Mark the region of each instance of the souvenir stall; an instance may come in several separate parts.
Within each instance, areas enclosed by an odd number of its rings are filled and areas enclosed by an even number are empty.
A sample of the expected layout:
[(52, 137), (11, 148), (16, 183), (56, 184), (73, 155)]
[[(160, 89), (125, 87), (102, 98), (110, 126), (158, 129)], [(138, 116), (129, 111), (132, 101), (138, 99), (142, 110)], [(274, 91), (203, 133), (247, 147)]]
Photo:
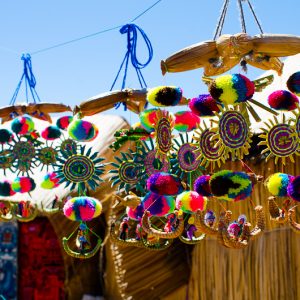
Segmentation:
[[(294, 67), (300, 64), (300, 36), (264, 34), (250, 1), (238, 0), (242, 32), (231, 35), (221, 35), (230, 0), (225, 0), (213, 39), (190, 46), (161, 61), (162, 74), (203, 69), (203, 81), (207, 86), (200, 95), (185, 95), (183, 87), (167, 86), (147, 87), (141, 71), (152, 59), (153, 51), (150, 41), (141, 28), (134, 24), (125, 24), (119, 31), (127, 36), (126, 54), (110, 90), (71, 107), (65, 105), (40, 102), (33, 83), (30, 55), (23, 55), (24, 72), (11, 103), (0, 109), (1, 124), (0, 131), (0, 283), (0, 295), (12, 299), (65, 299), (79, 300), (88, 295), (92, 297), (103, 296), (107, 299), (249, 299), (296, 299), (300, 297), (297, 287), (300, 263), (296, 252), (300, 244), (300, 224), (297, 206), (300, 199), (299, 143), (300, 121), (300, 70)], [(100, 114), (114, 107), (121, 107), (138, 115), (138, 122), (130, 125), (122, 117)], [(253, 36), (247, 35), (243, 9), (247, 3), (261, 34)], [(129, 60), (135, 69), (140, 85), (138, 89), (126, 88), (126, 79)], [(19, 104), (16, 100), (23, 78), (35, 101)], [(136, 57), (137, 35), (141, 35), (148, 51), (148, 59), (143, 64)], [(251, 67), (268, 71), (257, 79), (248, 77), (246, 70)], [(121, 90), (113, 90), (123, 67), (124, 72)], [(291, 56), (283, 63), (281, 57)]]

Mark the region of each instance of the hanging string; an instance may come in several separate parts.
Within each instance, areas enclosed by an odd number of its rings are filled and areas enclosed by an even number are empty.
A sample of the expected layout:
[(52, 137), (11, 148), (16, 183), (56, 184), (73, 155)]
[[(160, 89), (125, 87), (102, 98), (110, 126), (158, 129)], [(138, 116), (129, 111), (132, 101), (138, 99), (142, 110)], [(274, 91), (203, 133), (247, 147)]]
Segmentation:
[(31, 56), (28, 54), (23, 54), (21, 58), (22, 61), (23, 59), (23, 73), (15, 91), (9, 104), (14, 105), (18, 95), (21, 86), (24, 79), (25, 79), (25, 86), (26, 102), (29, 103), (29, 100), (28, 89), (30, 92), (34, 103), (39, 102), (40, 102), (40, 99), (35, 89), (36, 84), (36, 80), (32, 69)]
[(242, 4), (242, 2), (241, 2), (242, 0), (238, 0), (238, 4), (240, 13), (240, 19), (242, 31), (244, 33), (246, 33), (246, 27), (244, 15)]
[(223, 6), (221, 10), (221, 14), (220, 15), (219, 20), (216, 27), (213, 40), (216, 40), (221, 34), (223, 28), (224, 22), (226, 16), (227, 10), (229, 4), (229, 0), (224, 0)]
[[(147, 85), (142, 74), (141, 69), (145, 68), (151, 61), (153, 57), (153, 49), (151, 43), (149, 39), (145, 33), (141, 28), (134, 24), (125, 24), (120, 30), (120, 34), (127, 34), (127, 51), (121, 64), (116, 76), (110, 89), (110, 91), (113, 89), (121, 72), (124, 66), (124, 72), (121, 90), (125, 89), (128, 68), (129, 60), (130, 59), (132, 65), (135, 69), (140, 85), (142, 89), (147, 87)], [(138, 32), (140, 33), (146, 45), (148, 52), (148, 57), (145, 63), (140, 62), (137, 57), (137, 48)], [(115, 106), (117, 109), (122, 104), (120, 103), (116, 103)], [(123, 103), (125, 111), (127, 109), (125, 101)]]
[[(89, 38), (105, 33), (111, 31), (118, 29), (122, 27), (122, 25), (118, 25), (110, 28), (104, 29), (100, 31), (90, 34), (77, 38), (71, 40), (56, 44), (55, 45), (44, 48), (31, 52), (29, 53), (32, 55), (33, 55), (44, 52), (60, 47), (83, 40)], [(138, 19), (149, 11), (159, 3), (163, 0), (159, 0), (155, 2), (152, 5), (143, 11), (131, 20), (130, 19), (129, 23), (132, 23)]]
[[(242, 32), (246, 33), (246, 25), (243, 7), (242, 4), (243, 1), (248, 3), (248, 5), (257, 24), (261, 33), (262, 34), (263, 34), (263, 30), (261, 25), (256, 15), (253, 7), (251, 4), (250, 0), (237, 0), (238, 5), (240, 14), (240, 20), (242, 31)], [(216, 40), (221, 34), (223, 29), (224, 23), (226, 16), (230, 0), (224, 0), (223, 6), (222, 7), (221, 12), (216, 28), (213, 39)]]
[(250, 0), (243, 0), (247, 2), (250, 9), (253, 15), (258, 26), (261, 33), (262, 34), (264, 33), (261, 25), (252, 6), (250, 2)]

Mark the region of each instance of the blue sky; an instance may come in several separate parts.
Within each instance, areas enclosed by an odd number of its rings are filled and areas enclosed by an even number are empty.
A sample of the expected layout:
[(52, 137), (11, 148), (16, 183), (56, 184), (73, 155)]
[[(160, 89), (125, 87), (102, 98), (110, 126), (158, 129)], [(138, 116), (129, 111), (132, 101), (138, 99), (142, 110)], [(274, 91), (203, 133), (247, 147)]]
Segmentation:
[[(31, 52), (108, 28), (125, 24), (154, 3), (154, 0), (103, 1), (93, 0), (84, 1), (58, 0), (47, 1), (29, 0), (25, 1), (0, 1), (0, 106), (8, 105), (22, 72), (21, 53)], [(42, 101), (53, 102), (61, 102), (73, 105), (95, 95), (109, 90), (126, 51), (126, 39), (117, 29), (100, 35), (32, 56), (33, 69), (37, 80), (36, 89)], [(163, 77), (160, 70), (160, 60), (185, 47), (204, 40), (212, 39), (223, 0), (163, 0), (135, 22), (145, 31), (152, 43), (154, 50), (154, 57), (149, 66), (142, 71), (149, 87), (160, 85), (177, 85), (182, 87), (187, 97), (192, 97), (207, 91), (201, 81), (202, 69), (181, 73), (168, 74)], [(266, 33), (280, 33), (299, 34), (298, 9), (298, 0), (275, 1), (271, 0), (251, 0)], [(225, 22), (224, 33), (240, 33), (240, 27), (236, 0), (231, 0), (228, 14)], [(259, 33), (247, 6), (245, 4), (247, 30), (250, 35)], [(135, 75), (130, 68), (127, 81), (127, 87), (138, 88), (139, 84)], [(249, 67), (248, 78), (254, 78), (264, 72), (255, 70)], [(110, 112), (121, 114), (130, 119), (136, 119), (130, 113), (119, 110)], [(22, 90), (17, 101), (24, 101)], [(144, 55), (144, 49), (141, 45), (141, 59)], [(121, 88), (121, 80), (115, 86)]]

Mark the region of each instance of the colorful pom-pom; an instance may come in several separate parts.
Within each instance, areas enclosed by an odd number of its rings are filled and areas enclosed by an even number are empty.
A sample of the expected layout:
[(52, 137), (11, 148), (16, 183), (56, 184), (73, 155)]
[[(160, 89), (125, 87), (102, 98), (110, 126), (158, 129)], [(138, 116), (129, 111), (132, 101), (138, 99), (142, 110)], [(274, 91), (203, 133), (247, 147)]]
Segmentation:
[(3, 144), (11, 142), (13, 138), (13, 136), (12, 132), (7, 129), (0, 129), (0, 144)]
[(162, 172), (158, 172), (158, 173), (153, 174), (148, 178), (147, 183), (147, 189), (150, 191), (159, 195), (176, 195), (180, 194), (183, 190), (183, 187), (181, 182), (179, 178), (171, 174)]
[(86, 142), (94, 140), (97, 137), (98, 133), (98, 129), (95, 125), (90, 122), (78, 119), (77, 120), (73, 120), (69, 126), (68, 127), (68, 133), (72, 139), (79, 141)]
[(237, 201), (242, 200), (250, 196), (252, 191), (252, 182), (247, 174), (243, 172), (234, 172), (227, 170), (222, 170), (212, 175), (210, 181), (210, 186), (212, 194), (216, 197), (222, 200), (233, 201)]
[(165, 216), (173, 212), (174, 212), (175, 206), (175, 200), (174, 198), (170, 196), (158, 195), (154, 193), (148, 192), (142, 199), (142, 204), (145, 210), (149, 211), (150, 215), (157, 216)]
[(68, 200), (65, 204), (63, 208), (64, 215), (69, 219), (75, 221), (89, 221), (97, 217), (101, 214), (102, 209), (102, 205), (100, 201), (94, 198), (85, 196), (81, 196), (79, 197), (75, 197)]
[(157, 109), (155, 108), (151, 109), (147, 109), (140, 113), (139, 117), (141, 126), (148, 132), (153, 132), (154, 130), (155, 122), (157, 118)]
[(300, 201), (300, 176), (297, 176), (293, 178), (288, 185), (287, 189), (287, 193), (289, 197), (296, 201)]
[(183, 212), (188, 213), (194, 213), (198, 211), (196, 210), (200, 210), (202, 211), (206, 208), (207, 202), (207, 198), (200, 195), (197, 192), (193, 191), (185, 191), (177, 196), (176, 199), (176, 209), (181, 209)]
[(33, 119), (27, 116), (22, 116), (14, 119), (11, 124), (11, 128), (14, 133), (21, 135), (25, 135), (31, 133), (33, 130), (34, 132), (34, 124)]
[(13, 196), (16, 192), (12, 190), (12, 182), (8, 180), (5, 180), (0, 182), (0, 196)]
[(228, 233), (229, 233), (230, 237), (234, 238), (238, 238), (241, 234), (242, 233), (242, 229), (240, 225), (235, 221), (235, 222), (230, 223), (227, 229)]
[(297, 103), (299, 103), (299, 98), (290, 92), (285, 90), (278, 90), (271, 93), (268, 97), (268, 102), (271, 108), (278, 110), (287, 111), (291, 111), (297, 108)]
[(195, 191), (200, 195), (208, 197), (212, 196), (212, 194), (210, 188), (210, 183), (209, 185), (211, 175), (202, 175), (195, 180), (194, 185), (194, 191)]
[(215, 99), (209, 94), (202, 94), (197, 97), (193, 98), (190, 100), (188, 105), (192, 112), (197, 115), (201, 117), (212, 116), (214, 116), (214, 112), (219, 112), (219, 108)]
[(61, 132), (59, 128), (55, 126), (48, 126), (41, 132), (41, 136), (46, 140), (54, 140), (60, 137), (61, 136)]
[(134, 208), (132, 207), (128, 207), (126, 208), (126, 212), (129, 218), (136, 221), (142, 220), (141, 219), (144, 213), (144, 208), (142, 204), (139, 204), (138, 206)]
[(58, 119), (57, 118), (56, 126), (62, 130), (66, 130), (70, 124), (73, 120), (73, 116), (64, 116), (62, 117)]
[(197, 127), (200, 123), (200, 118), (192, 112), (188, 111), (180, 111), (176, 113), (175, 114), (175, 123), (174, 128), (179, 131), (182, 132), (188, 132), (193, 130), (197, 128)]
[(50, 172), (45, 175), (41, 184), (41, 187), (44, 189), (51, 189), (55, 188), (59, 186), (59, 178), (57, 178), (57, 174), (54, 172)]
[(252, 82), (246, 77), (240, 74), (234, 74), (232, 75), (225, 75), (217, 77), (214, 81), (210, 84), (209, 91), (212, 97), (216, 100), (224, 104), (229, 105), (236, 105), (247, 100), (251, 99), (255, 91), (255, 87), (253, 82)]
[(298, 71), (291, 75), (287, 81), (287, 86), (290, 91), (295, 94), (299, 96), (300, 94), (300, 71)]
[(15, 180), (12, 183), (12, 189), (14, 192), (23, 193), (28, 193), (34, 190), (36, 186), (35, 182), (32, 178), (23, 176), (13, 179)]
[(182, 97), (182, 89), (178, 87), (172, 86), (158, 86), (160, 87), (153, 88), (148, 91), (147, 96), (147, 101), (153, 105), (154, 106), (159, 106), (157, 107), (166, 106), (174, 106), (178, 105)]
[(283, 173), (275, 173), (273, 174), (267, 178), (266, 183), (267, 188), (270, 193), (274, 196), (283, 197), (287, 196), (287, 188), (290, 182), (293, 178), (291, 175)]

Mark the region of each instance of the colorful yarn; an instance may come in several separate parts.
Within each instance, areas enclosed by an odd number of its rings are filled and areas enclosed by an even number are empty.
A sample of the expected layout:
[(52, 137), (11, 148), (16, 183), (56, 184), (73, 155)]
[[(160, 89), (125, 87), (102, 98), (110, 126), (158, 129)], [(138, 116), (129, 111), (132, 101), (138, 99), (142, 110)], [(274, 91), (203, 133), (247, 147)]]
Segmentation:
[(194, 191), (196, 191), (199, 195), (208, 197), (212, 196), (211, 189), (210, 191), (210, 186), (209, 182), (211, 177), (210, 175), (202, 175), (195, 180), (194, 185)]
[(148, 192), (142, 199), (142, 204), (145, 210), (149, 211), (150, 215), (155, 216), (164, 216), (170, 213), (174, 212), (175, 206), (175, 200), (174, 198), (170, 196), (158, 195), (154, 193)]
[(271, 108), (278, 110), (287, 111), (291, 111), (297, 108), (297, 103), (299, 103), (299, 98), (290, 92), (285, 90), (278, 90), (271, 93), (268, 97), (268, 102)]
[(179, 178), (174, 175), (167, 173), (161, 172), (157, 172), (159, 173), (152, 174), (147, 180), (147, 189), (150, 191), (159, 195), (177, 195), (181, 193), (183, 191), (183, 187), (181, 182)]
[(41, 136), (46, 140), (54, 140), (60, 137), (61, 136), (61, 132), (59, 128), (55, 126), (48, 126), (41, 132)]
[(275, 173), (268, 177), (266, 181), (266, 185), (269, 192), (274, 196), (283, 197), (287, 196), (287, 188), (290, 182), (293, 178), (291, 175), (283, 173)]
[(240, 225), (235, 221), (233, 223), (229, 224), (228, 228), (227, 229), (227, 230), (229, 234), (232, 238), (237, 238), (241, 235), (242, 231), (242, 229)]
[(219, 112), (219, 108), (215, 99), (209, 94), (203, 94), (191, 99), (188, 104), (189, 107), (194, 114), (199, 116), (202, 117), (210, 116), (214, 116), (214, 112)]
[(72, 198), (66, 202), (63, 208), (64, 215), (69, 219), (75, 221), (89, 221), (97, 217), (101, 214), (102, 209), (102, 205), (100, 201), (94, 198), (85, 196), (79, 196), (81, 197), (76, 197)]
[(27, 116), (21, 116), (23, 117), (18, 117), (13, 120), (11, 124), (11, 128), (14, 133), (21, 135), (25, 135), (31, 133), (34, 129), (34, 124), (33, 119)]
[(198, 211), (196, 210), (200, 210), (202, 211), (206, 208), (207, 202), (207, 198), (200, 195), (197, 192), (193, 191), (185, 191), (177, 196), (176, 199), (176, 209), (181, 209), (183, 212), (188, 213), (194, 213)]
[(153, 105), (154, 106), (159, 106), (157, 107), (166, 106), (174, 106), (178, 105), (182, 97), (182, 89), (178, 87), (172, 86), (161, 86), (150, 89), (147, 94), (147, 101)]
[(87, 121), (86, 121), (78, 119), (77, 120), (73, 120), (69, 126), (68, 127), (68, 133), (72, 139), (79, 141), (86, 142), (94, 140), (97, 137), (98, 133), (98, 128), (93, 124)]
[(255, 87), (253, 82), (252, 82), (246, 77), (240, 74), (235, 74), (231, 75), (225, 75), (217, 77), (211, 84), (209, 88), (209, 92), (214, 99), (224, 104), (229, 105), (236, 105), (247, 100), (251, 99), (255, 91)]
[(73, 120), (73, 116), (64, 116), (62, 117), (58, 119), (57, 118), (56, 126), (62, 130), (66, 130), (70, 124)]
[(22, 176), (14, 179), (11, 186), (13, 191), (15, 192), (22, 193), (28, 193), (34, 190), (36, 186), (34, 179), (33, 179), (29, 177)]
[(57, 178), (57, 174), (54, 172), (50, 172), (45, 175), (41, 184), (41, 187), (44, 189), (51, 189), (55, 188), (59, 186), (59, 178)]
[(287, 193), (289, 197), (296, 201), (300, 201), (300, 176), (297, 176), (293, 178), (288, 185), (287, 189)]
[(243, 214), (239, 216), (238, 218), (238, 222), (241, 226), (242, 225), (247, 221), (247, 217)]
[(287, 86), (290, 91), (298, 96), (300, 95), (300, 71), (298, 71), (291, 75), (287, 81)]
[(0, 144), (3, 144), (11, 142), (13, 138), (13, 133), (7, 129), (0, 129)]
[(193, 130), (197, 128), (197, 127), (200, 123), (200, 118), (192, 112), (188, 111), (180, 111), (176, 113), (175, 114), (175, 123), (174, 128), (179, 131), (182, 132), (188, 132)]
[(142, 204), (139, 204), (138, 206), (134, 208), (130, 207), (128, 207), (126, 208), (126, 212), (129, 218), (136, 221), (142, 220), (141, 219), (144, 213), (144, 208)]
[(243, 172), (234, 172), (227, 170), (222, 170), (212, 175), (210, 181), (210, 185), (211, 191), (213, 195), (221, 200), (233, 201), (237, 201), (242, 200), (250, 196), (252, 191), (252, 183), (249, 176)]
[(5, 181), (0, 182), (0, 196), (13, 196), (15, 193), (16, 192), (12, 190), (12, 182), (8, 180), (3, 180)]
[(205, 213), (204, 220), (205, 224), (211, 226), (213, 225), (216, 218), (215, 213), (213, 211), (209, 210)]
[(141, 126), (148, 132), (153, 132), (154, 130), (155, 123), (157, 118), (157, 109), (155, 108), (151, 109), (145, 110), (144, 111), (140, 113), (139, 117)]

